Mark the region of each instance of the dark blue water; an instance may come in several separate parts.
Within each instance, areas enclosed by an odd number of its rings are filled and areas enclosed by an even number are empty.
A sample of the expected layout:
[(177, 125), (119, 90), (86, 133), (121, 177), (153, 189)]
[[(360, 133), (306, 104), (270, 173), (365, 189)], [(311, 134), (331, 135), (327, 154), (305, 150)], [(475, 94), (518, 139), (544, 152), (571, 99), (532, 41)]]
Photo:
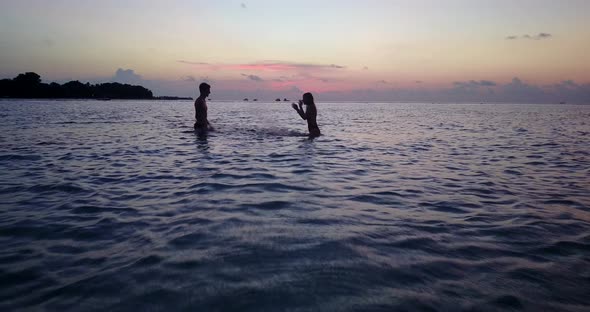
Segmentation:
[(204, 138), (192, 133), (192, 102), (120, 101), (18, 101), (0, 100), (0, 310), (155, 311), (462, 311), (589, 311), (590, 301), (590, 106), (548, 105), (458, 105), (347, 103), (318, 103), (318, 122), (324, 136), (310, 142), (304, 135), (307, 127), (287, 103), (209, 103), (210, 121), (219, 130)]

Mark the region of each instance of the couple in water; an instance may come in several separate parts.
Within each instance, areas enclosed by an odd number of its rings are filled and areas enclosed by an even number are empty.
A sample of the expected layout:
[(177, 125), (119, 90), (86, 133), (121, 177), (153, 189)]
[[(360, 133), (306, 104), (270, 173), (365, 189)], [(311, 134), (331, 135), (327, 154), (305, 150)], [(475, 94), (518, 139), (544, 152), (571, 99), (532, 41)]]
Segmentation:
[[(320, 136), (320, 131), (316, 121), (317, 117), (317, 109), (315, 105), (313, 97), (311, 93), (305, 93), (302, 100), (299, 100), (298, 105), (293, 102), (292, 106), (297, 112), (301, 118), (307, 121), (310, 138)], [(199, 86), (200, 95), (196, 100), (194, 105), (195, 107), (195, 117), (196, 121), (194, 125), (195, 130), (198, 131), (203, 132), (208, 130), (213, 131), (214, 129), (207, 120), (207, 110), (206, 99), (210, 93), (211, 86), (206, 83), (201, 83)], [(304, 110), (303, 105), (307, 108)]]

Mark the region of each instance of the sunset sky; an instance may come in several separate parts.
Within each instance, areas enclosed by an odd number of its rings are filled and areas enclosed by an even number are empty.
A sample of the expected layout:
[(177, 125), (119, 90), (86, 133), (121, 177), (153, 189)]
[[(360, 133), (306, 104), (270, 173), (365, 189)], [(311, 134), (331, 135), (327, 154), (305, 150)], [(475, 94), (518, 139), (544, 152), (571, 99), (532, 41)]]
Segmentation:
[(245, 97), (294, 97), (311, 90), (329, 100), (486, 101), (590, 101), (590, 1), (582, 0), (448, 0), (284, 1), (278, 0), (226, 1), (52, 0), (1, 0), (0, 5), (0, 78), (12, 78), (21, 72), (34, 71), (41, 75), (45, 82), (77, 80), (95, 82), (116, 81), (144, 85), (159, 95), (195, 96), (198, 83), (208, 81), (213, 87), (212, 98), (235, 99)]

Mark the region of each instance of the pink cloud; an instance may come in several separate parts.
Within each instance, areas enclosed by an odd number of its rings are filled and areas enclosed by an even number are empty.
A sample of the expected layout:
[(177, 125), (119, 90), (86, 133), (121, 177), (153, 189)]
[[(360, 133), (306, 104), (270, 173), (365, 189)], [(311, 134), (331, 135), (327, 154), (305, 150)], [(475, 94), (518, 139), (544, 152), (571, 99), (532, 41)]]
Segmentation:
[(228, 69), (242, 70), (261, 71), (287, 71), (295, 69), (294, 67), (287, 64), (233, 64), (231, 65), (226, 65)]
[(178, 63), (207, 68), (211, 70), (255, 71), (272, 71), (270, 72), (309, 70), (334, 70), (345, 69), (344, 66), (333, 64), (325, 64), (303, 63), (280, 61), (264, 61), (251, 63), (237, 64), (226, 64), (220, 63), (216, 64), (212, 64), (204, 62), (198, 62), (182, 60), (177, 60)]

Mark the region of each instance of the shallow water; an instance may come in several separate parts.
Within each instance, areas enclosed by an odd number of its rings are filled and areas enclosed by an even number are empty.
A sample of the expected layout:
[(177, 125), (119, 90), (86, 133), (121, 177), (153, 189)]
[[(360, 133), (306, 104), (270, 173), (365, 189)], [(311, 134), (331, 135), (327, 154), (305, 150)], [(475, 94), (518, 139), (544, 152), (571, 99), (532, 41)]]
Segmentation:
[(458, 105), (355, 103), (318, 103), (318, 122), (324, 135), (312, 141), (305, 137), (306, 125), (286, 103), (209, 103), (210, 120), (218, 130), (203, 138), (192, 132), (192, 102), (122, 101), (1, 101), (0, 109), (0, 310), (97, 310), (308, 311), (406, 310), (445, 311), (469, 310), (588, 311), (590, 303), (590, 106), (556, 105)]

